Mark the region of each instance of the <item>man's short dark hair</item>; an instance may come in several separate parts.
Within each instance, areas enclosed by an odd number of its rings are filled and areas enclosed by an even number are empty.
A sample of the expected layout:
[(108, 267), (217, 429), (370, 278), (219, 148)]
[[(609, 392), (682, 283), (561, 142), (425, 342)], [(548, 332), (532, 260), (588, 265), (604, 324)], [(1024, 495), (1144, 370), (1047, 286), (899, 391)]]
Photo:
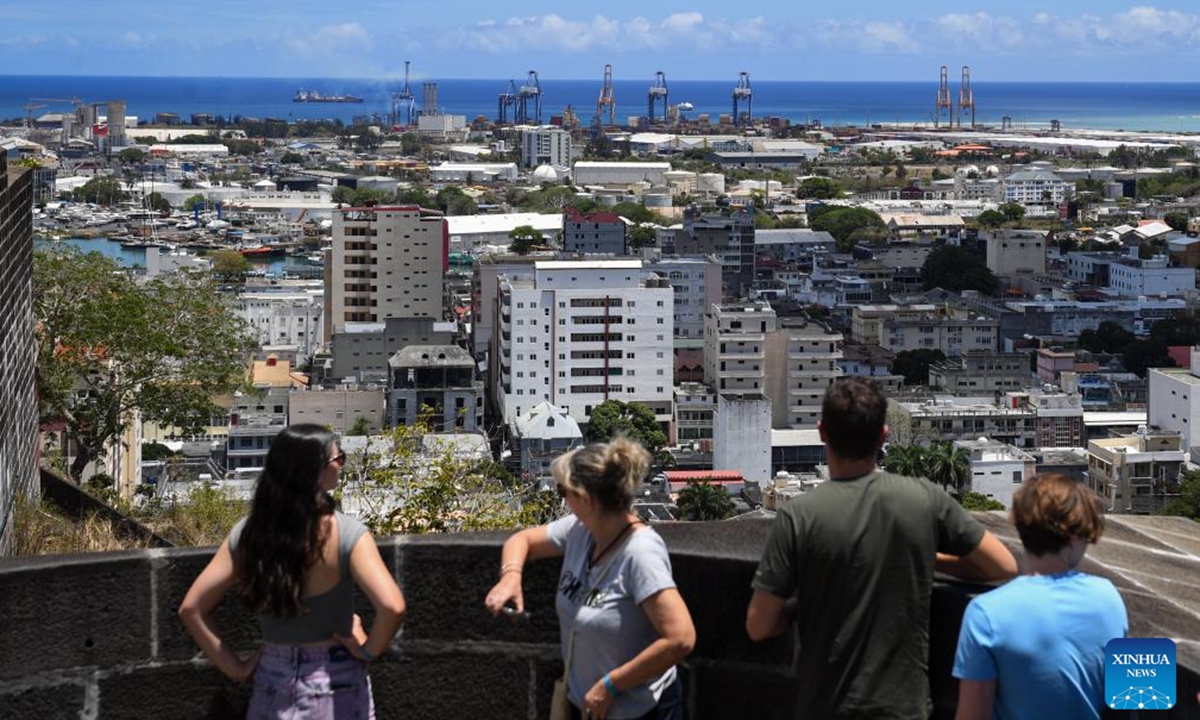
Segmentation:
[(863, 459), (875, 456), (886, 420), (887, 402), (875, 383), (864, 378), (849, 377), (839, 379), (830, 385), (824, 396), (821, 421), (825, 431), (825, 441), (831, 451), (840, 457), (848, 459)]

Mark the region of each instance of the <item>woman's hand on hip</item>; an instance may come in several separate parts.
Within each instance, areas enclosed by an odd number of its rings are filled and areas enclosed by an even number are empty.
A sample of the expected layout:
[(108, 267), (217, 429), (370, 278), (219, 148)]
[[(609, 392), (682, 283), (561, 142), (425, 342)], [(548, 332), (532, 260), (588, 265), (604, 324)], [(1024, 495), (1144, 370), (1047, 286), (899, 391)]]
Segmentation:
[(604, 720), (615, 702), (615, 698), (609, 693), (602, 678), (593, 685), (584, 696), (584, 705), (582, 709), (584, 718), (590, 718), (594, 720)]
[(238, 658), (235, 665), (224, 672), (228, 677), (236, 682), (242, 683), (250, 680), (254, 675), (263, 653), (263, 649), (260, 649), (244, 659)]

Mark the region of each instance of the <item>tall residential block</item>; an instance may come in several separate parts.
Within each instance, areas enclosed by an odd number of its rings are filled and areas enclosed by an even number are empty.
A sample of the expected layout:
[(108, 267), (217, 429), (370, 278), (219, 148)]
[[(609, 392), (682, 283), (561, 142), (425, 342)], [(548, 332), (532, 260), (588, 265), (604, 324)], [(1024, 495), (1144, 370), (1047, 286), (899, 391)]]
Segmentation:
[(37, 486), (35, 451), (37, 431), (37, 402), (34, 389), (34, 372), (36, 361), (32, 301), (33, 242), (32, 233), (32, 172), (19, 168), (8, 171), (6, 156), (0, 153), (0, 327), (4, 328), (0, 335), (0, 555), (10, 546), (14, 502), (17, 495), (33, 493)]
[(448, 268), (448, 235), (445, 221), (441, 214), (415, 206), (378, 206), (336, 210), (333, 214), (331, 257), (326, 274), (326, 297), (329, 310), (327, 332), (339, 332), (350, 322), (383, 322), (389, 318), (429, 317), (439, 321), (443, 315), (444, 278)]
[(572, 145), (570, 133), (560, 128), (548, 127), (539, 127), (522, 131), (521, 144), (522, 165), (527, 168), (535, 168), (542, 165), (569, 167), (571, 163)]
[(715, 254), (722, 265), (725, 298), (744, 297), (753, 284), (754, 279), (756, 250), (754, 213), (752, 209), (744, 209), (727, 214), (704, 215), (696, 206), (685, 209), (683, 227), (674, 232), (671, 245), (664, 248), (664, 254), (705, 256)]
[(766, 382), (764, 392), (772, 401), (772, 428), (815, 428), (820, 420), (822, 403), (826, 389), (842, 372), (839, 362), (842, 358), (842, 335), (804, 317), (782, 317), (777, 319), (776, 330), (767, 334), (765, 349)]
[(581, 213), (573, 208), (566, 208), (563, 218), (562, 246), (565, 253), (622, 255), (626, 254), (626, 223), (618, 215), (609, 212)]
[(606, 400), (637, 401), (649, 406), (664, 425), (670, 422), (673, 391), (673, 290), (668, 280), (644, 269), (640, 260), (537, 261), (532, 276), (499, 276), (489, 382), (506, 423), (544, 401), (566, 410), (580, 425), (588, 423), (592, 410)]
[(705, 381), (719, 394), (742, 394), (763, 395), (766, 384), (766, 336), (776, 330), (776, 314), (769, 304), (764, 302), (711, 305), (705, 317)]

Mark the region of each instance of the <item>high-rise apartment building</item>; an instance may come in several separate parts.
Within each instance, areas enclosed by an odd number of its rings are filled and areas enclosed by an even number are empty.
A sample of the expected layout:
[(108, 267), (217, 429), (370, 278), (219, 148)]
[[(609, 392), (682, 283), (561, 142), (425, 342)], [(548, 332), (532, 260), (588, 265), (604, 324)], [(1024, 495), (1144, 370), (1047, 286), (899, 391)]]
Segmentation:
[(521, 151), (523, 167), (534, 168), (543, 165), (566, 167), (571, 166), (572, 142), (569, 132), (560, 128), (548, 127), (539, 127), (523, 131)]
[(716, 254), (722, 266), (725, 298), (743, 297), (753, 284), (756, 254), (754, 213), (752, 209), (743, 209), (727, 215), (704, 215), (696, 206), (685, 209), (683, 226), (674, 232), (670, 245), (664, 248), (664, 253), (688, 256)]
[(776, 314), (767, 302), (760, 302), (712, 305), (705, 317), (705, 380), (719, 395), (732, 394), (763, 395), (766, 384), (766, 362), (765, 358), (767, 335), (776, 329)]
[(9, 171), (5, 155), (0, 154), (0, 327), (4, 328), (0, 335), (0, 554), (6, 550), (12, 531), (12, 512), (16, 495), (33, 493), (36, 486), (35, 450), (37, 429), (37, 402), (34, 390), (35, 347), (32, 302), (33, 243), (32, 232), (32, 172), (18, 168)]
[(815, 428), (819, 422), (824, 393), (832, 381), (843, 374), (839, 362), (842, 358), (842, 335), (820, 324), (801, 317), (782, 317), (777, 319), (776, 330), (766, 334), (765, 357), (766, 380), (764, 394), (772, 400), (772, 428)]
[(444, 218), (439, 213), (414, 206), (379, 206), (336, 210), (333, 214), (332, 239), (333, 246), (326, 273), (327, 332), (338, 332), (351, 322), (383, 322), (389, 318), (431, 317), (439, 321), (443, 315), (444, 278), (448, 268), (448, 235)]
[(661, 422), (670, 423), (673, 386), (673, 291), (669, 281), (645, 270), (640, 260), (537, 261), (532, 276), (498, 276), (490, 376), (497, 405), (507, 423), (544, 400), (566, 410), (580, 424), (587, 423), (594, 408), (606, 400), (637, 401), (652, 407)]

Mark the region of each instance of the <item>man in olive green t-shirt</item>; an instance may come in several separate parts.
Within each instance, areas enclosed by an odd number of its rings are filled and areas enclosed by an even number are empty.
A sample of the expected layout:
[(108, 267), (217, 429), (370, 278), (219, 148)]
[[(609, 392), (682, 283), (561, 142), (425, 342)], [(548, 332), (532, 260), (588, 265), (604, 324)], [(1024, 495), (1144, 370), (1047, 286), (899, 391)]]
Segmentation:
[(799, 640), (797, 718), (853, 718), (925, 720), (931, 712), (928, 677), (928, 623), (934, 569), (972, 580), (1002, 580), (1016, 575), (1017, 567), (1011, 552), (943, 490), (929, 481), (890, 474), (877, 469), (876, 460), (889, 432), (885, 424), (887, 402), (872, 382), (859, 378), (841, 378), (825, 394), (819, 430), (826, 449), (831, 480), (799, 496), (780, 509), (755, 576), (746, 625), (750, 637), (757, 642), (780, 635), (795, 621)]

